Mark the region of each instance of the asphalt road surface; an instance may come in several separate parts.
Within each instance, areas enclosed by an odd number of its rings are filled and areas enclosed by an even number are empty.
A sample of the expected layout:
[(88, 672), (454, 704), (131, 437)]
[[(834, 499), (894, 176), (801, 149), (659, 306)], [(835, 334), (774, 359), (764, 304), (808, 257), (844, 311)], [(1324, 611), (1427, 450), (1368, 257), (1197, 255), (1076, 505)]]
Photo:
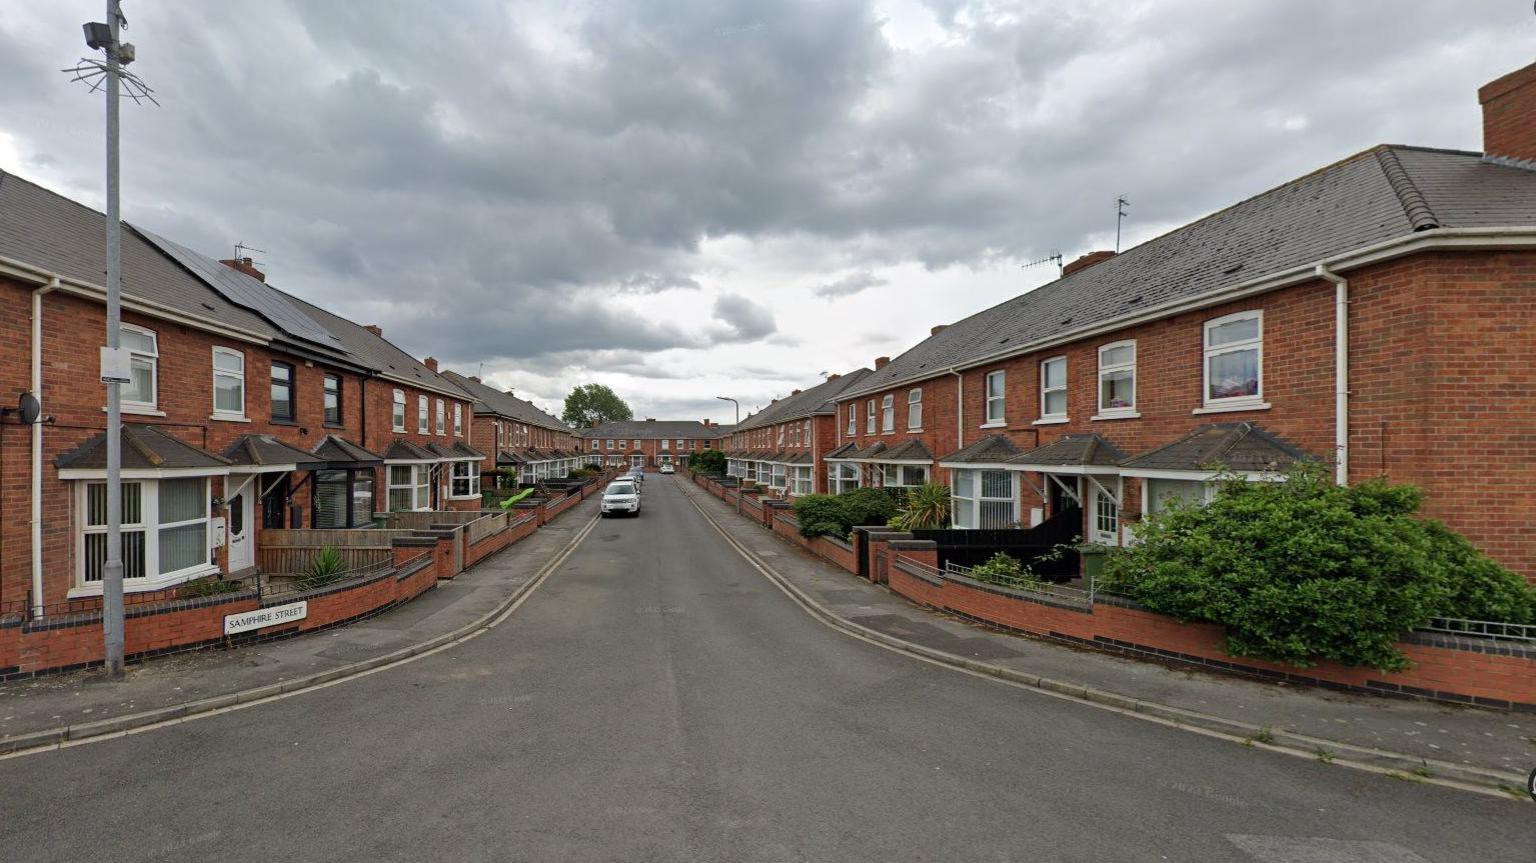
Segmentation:
[(128, 737), (0, 762), (0, 861), (166, 860), (733, 861), (1329, 861), (1382, 863), (1536, 860), (1536, 806), (1404, 782), (1201, 737), (947, 670), (853, 640), (811, 619), (731, 550), (664, 476), (647, 480), (642, 517), (601, 522), (569, 560), (504, 624), (473, 641), (407, 665), (281, 701)]

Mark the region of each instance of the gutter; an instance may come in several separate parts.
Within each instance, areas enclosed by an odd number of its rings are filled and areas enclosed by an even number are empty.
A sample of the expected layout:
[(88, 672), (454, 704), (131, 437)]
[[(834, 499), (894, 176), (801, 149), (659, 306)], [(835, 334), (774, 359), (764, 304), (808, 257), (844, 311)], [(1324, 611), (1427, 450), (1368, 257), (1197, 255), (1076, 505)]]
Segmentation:
[[(948, 370), (975, 368), (1194, 310), (1280, 289), (1316, 279), (1318, 263), (1332, 269), (1351, 269), (1425, 251), (1483, 249), (1498, 250), (1536, 247), (1536, 226), (1509, 226), (1489, 228), (1440, 228), (1421, 231), (1339, 253), (1316, 262), (1295, 267), (1225, 288), (1151, 307), (1136, 315), (1116, 318), (957, 364)], [(931, 379), (943, 372), (934, 371), (839, 395), (839, 402)]]
[(1315, 275), (1332, 283), (1335, 287), (1335, 418), (1335, 480), (1337, 485), (1344, 486), (1349, 483), (1349, 395), (1348, 382), (1349, 360), (1348, 354), (1349, 292), (1348, 281), (1328, 268), (1327, 263), (1319, 262), (1315, 268)]
[[(42, 530), (43, 434), (43, 419), (41, 415), (31, 428), (31, 477), (30, 514), (32, 615), (33, 619), (41, 618), (44, 612)], [(48, 283), (32, 291), (31, 356), (30, 389), (34, 396), (41, 398), (42, 382), (42, 296), (59, 288), (59, 280), (55, 276)]]

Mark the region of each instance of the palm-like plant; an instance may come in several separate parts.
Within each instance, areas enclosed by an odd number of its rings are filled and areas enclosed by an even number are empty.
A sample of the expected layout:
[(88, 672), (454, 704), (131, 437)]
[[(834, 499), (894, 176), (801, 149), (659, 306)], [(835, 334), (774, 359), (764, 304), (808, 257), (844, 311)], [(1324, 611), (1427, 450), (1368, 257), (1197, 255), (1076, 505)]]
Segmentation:
[(932, 483), (928, 483), (908, 490), (905, 503), (890, 522), (891, 526), (903, 531), (944, 528), (949, 526), (951, 509), (951, 492), (948, 486)]

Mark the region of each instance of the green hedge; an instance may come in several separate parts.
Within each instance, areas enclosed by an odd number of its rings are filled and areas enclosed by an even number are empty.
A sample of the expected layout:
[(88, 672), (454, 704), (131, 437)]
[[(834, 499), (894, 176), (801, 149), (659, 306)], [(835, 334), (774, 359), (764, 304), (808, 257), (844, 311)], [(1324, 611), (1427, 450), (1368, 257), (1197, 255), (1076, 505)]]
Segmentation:
[(860, 488), (838, 495), (817, 494), (805, 495), (795, 500), (793, 508), (801, 534), (806, 537), (825, 536), (847, 537), (854, 525), (886, 525), (897, 512), (897, 506), (890, 496), (880, 489)]
[(1536, 589), (1486, 556), (1438, 522), (1417, 517), (1423, 494), (1415, 487), (1372, 481), (1346, 487), (1335, 486), (1324, 468), (1309, 466), (1295, 471), (1283, 482), (1225, 481), (1215, 501), (1203, 506), (1173, 504), (1167, 511), (1144, 521), (1135, 531), (1140, 543), (1112, 554), (1105, 563), (1105, 586), (1134, 598), (1149, 609), (1186, 620), (1213, 622), (1226, 626), (1228, 652), (1303, 666), (1325, 659), (1388, 670), (1405, 668), (1406, 660), (1394, 645), (1403, 634), (1437, 616), (1536, 624)]

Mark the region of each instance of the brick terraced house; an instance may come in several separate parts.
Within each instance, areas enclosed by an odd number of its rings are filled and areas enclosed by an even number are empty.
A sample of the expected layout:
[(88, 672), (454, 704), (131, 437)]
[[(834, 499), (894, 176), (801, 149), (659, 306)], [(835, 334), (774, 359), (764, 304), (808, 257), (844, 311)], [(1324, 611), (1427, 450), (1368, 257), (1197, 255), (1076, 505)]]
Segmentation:
[(576, 434), (584, 443), (583, 451), (590, 456), (601, 455), (604, 465), (646, 468), (655, 468), (665, 464), (685, 464), (690, 454), (706, 449), (719, 449), (722, 437), (729, 429), (708, 421), (669, 421), (648, 419), (608, 422), (595, 427), (577, 430)]
[(518, 482), (533, 483), (550, 477), (563, 477), (573, 468), (588, 464), (601, 464), (601, 459), (584, 451), (575, 431), (558, 419), (509, 391), (501, 391), (483, 383), (480, 378), (447, 371), (444, 376), (474, 398), (474, 438), (488, 454), (481, 468), (488, 471), (494, 468), (515, 470)]
[(1485, 153), (1390, 145), (1373, 147), (1114, 256), (1100, 251), (1069, 265), (1060, 279), (933, 332), (837, 397), (842, 441), (826, 460), (850, 467), (848, 483), (905, 484), (927, 475), (952, 487), (957, 528), (1029, 527), (1054, 518), (1077, 524), (1087, 540), (1116, 545), (1131, 539), (1136, 519), (1176, 498), (1203, 498), (1220, 470), (1263, 479), (1303, 458), (1327, 462), (1341, 483), (1382, 476), (1426, 489), (1426, 514), (1443, 520), (1504, 564), (1536, 580), (1536, 466), (1529, 458), (1536, 408), (1524, 395), (1536, 382), (1536, 74), (1535, 64), (1482, 87)]
[(745, 419), (735, 428), (725, 446), (728, 475), (767, 484), (778, 497), (792, 497), (829, 490), (836, 478), (828, 478), (826, 456), (840, 445), (841, 439), (836, 420), (837, 395), (855, 386), (870, 373), (870, 369), (859, 369), (848, 374), (831, 376), (820, 384), (805, 390), (795, 390)]
[[(470, 444), (470, 396), (384, 339), (377, 328), (357, 325), (267, 286), (248, 260), (218, 262), (142, 229), (123, 230), (123, 343), (132, 353), (132, 382), (122, 387), (125, 590), (143, 595), (210, 574), (247, 572), (255, 565), (264, 530), (289, 527), (331, 528), (370, 525), (377, 510), (479, 508), (479, 451)], [(27, 426), (5, 416), (0, 422), (0, 611), (38, 616), (50, 609), (77, 607), (100, 595), (105, 546), (105, 400), (96, 351), (105, 331), (103, 215), (13, 175), (0, 173), (0, 388), (9, 402), (26, 392), (40, 397), (47, 421)]]

